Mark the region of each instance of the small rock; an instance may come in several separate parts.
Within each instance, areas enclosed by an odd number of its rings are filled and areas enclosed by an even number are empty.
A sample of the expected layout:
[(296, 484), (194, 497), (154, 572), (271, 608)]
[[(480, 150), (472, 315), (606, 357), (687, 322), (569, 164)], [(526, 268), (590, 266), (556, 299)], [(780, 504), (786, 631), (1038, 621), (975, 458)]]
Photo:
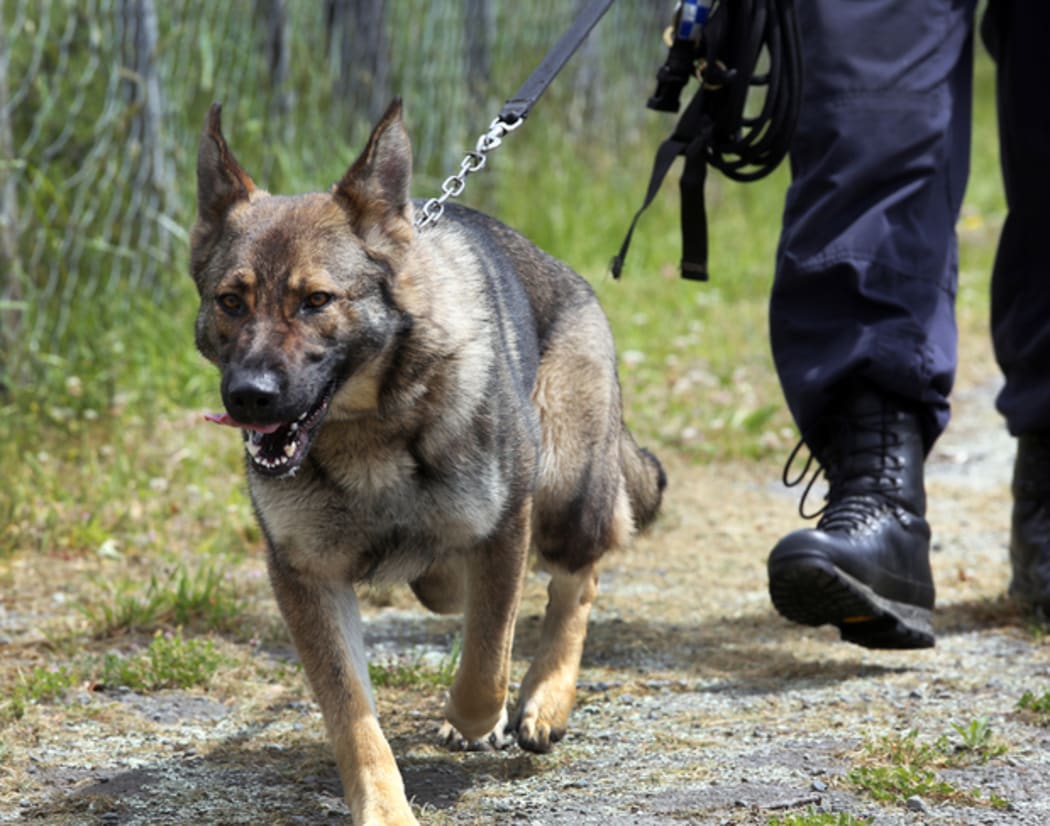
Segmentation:
[(828, 788), (827, 784), (819, 780), (814, 780), (811, 784), (812, 790), (818, 792), (825, 792)]
[(929, 807), (921, 797), (917, 795), (913, 795), (905, 801), (908, 810), (924, 813), (929, 813)]

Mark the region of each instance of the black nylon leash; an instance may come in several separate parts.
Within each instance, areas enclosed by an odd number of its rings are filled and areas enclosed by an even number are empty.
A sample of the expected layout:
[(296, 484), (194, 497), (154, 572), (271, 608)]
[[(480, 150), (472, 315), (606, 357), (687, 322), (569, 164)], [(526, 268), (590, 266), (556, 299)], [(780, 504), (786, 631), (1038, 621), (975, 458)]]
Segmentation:
[[(614, 277), (619, 278), (637, 222), (655, 197), (675, 158), (683, 155), (685, 162), (680, 182), (682, 251), (681, 276), (688, 279), (707, 280), (708, 233), (704, 189), (708, 164), (735, 181), (755, 181), (771, 173), (787, 154), (796, 123), (801, 95), (802, 69), (793, 0), (696, 0), (680, 4), (680, 9), (713, 9), (697, 33), (682, 26), (683, 12), (675, 23), (678, 35), (671, 44), (666, 63), (658, 72), (658, 88), (646, 105), (658, 111), (678, 111), (680, 93), (691, 77), (697, 77), (701, 84), (670, 136), (660, 145), (655, 158), (645, 199), (633, 219), (619, 252), (610, 266)], [(751, 117), (743, 114), (750, 88), (763, 86), (765, 94), (760, 111)], [(763, 74), (755, 70), (763, 52), (769, 65)]]
[(514, 95), (506, 100), (499, 114), (477, 141), (474, 150), (467, 153), (461, 163), (459, 172), (448, 177), (442, 184), (442, 194), (429, 199), (421, 205), (414, 223), (417, 229), (422, 229), (438, 221), (442, 217), (447, 200), (462, 195), (468, 175), (485, 167), (488, 152), (498, 147), (507, 133), (520, 126), (535, 104), (611, 5), (614, 0), (591, 0), (581, 10), (570, 26)]
[(497, 118), (511, 126), (519, 120), (524, 119), (569, 59), (574, 54), (596, 24), (612, 5), (613, 0), (590, 0), (577, 16), (571, 25), (515, 94), (506, 101)]

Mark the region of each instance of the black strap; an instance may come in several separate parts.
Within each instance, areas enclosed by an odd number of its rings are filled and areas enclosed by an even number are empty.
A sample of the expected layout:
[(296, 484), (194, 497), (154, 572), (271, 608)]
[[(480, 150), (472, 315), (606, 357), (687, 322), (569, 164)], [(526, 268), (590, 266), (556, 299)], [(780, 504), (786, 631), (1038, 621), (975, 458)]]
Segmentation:
[(708, 252), (708, 232), (704, 190), (707, 171), (707, 152), (711, 134), (710, 130), (703, 130), (685, 150), (685, 165), (679, 182), (680, 194), (680, 214), (682, 243), (681, 276), (686, 279), (704, 281), (708, 280), (707, 260)]
[(498, 116), (499, 120), (511, 125), (526, 117), (533, 106), (585, 39), (591, 30), (611, 6), (614, 0), (590, 0), (577, 16), (571, 25), (515, 94), (506, 101)]
[(634, 216), (619, 252), (612, 260), (611, 271), (614, 279), (620, 276), (635, 228), (642, 214), (654, 199), (674, 160), (680, 156), (685, 156), (685, 165), (680, 181), (683, 254), (681, 269), (683, 277), (695, 280), (707, 280), (707, 220), (703, 194), (707, 163), (706, 150), (715, 124), (706, 110), (704, 95), (705, 90), (701, 87), (691, 100), (671, 136), (662, 142), (656, 153), (648, 187), (643, 203)]

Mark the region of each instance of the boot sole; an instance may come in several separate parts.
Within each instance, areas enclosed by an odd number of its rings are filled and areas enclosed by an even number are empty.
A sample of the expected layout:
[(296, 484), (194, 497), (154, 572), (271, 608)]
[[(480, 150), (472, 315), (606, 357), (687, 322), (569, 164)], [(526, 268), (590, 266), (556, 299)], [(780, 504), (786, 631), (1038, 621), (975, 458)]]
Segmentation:
[(769, 567), (769, 590), (775, 609), (784, 617), (794, 622), (813, 627), (830, 624), (838, 628), (844, 641), (874, 649), (917, 649), (933, 647), (935, 642), (931, 621), (932, 613), (929, 609), (888, 599), (877, 594), (868, 586), (838, 568), (825, 558), (797, 558)]

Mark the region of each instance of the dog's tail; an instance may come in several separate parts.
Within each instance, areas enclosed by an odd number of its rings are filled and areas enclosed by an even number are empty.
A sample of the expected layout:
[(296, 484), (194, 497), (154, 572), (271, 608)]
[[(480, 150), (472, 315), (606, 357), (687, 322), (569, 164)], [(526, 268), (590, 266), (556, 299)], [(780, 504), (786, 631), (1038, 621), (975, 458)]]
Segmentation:
[(647, 449), (639, 448), (630, 432), (624, 426), (621, 438), (621, 459), (626, 488), (637, 530), (642, 530), (654, 520), (659, 510), (664, 490), (667, 485), (667, 476), (657, 457)]

